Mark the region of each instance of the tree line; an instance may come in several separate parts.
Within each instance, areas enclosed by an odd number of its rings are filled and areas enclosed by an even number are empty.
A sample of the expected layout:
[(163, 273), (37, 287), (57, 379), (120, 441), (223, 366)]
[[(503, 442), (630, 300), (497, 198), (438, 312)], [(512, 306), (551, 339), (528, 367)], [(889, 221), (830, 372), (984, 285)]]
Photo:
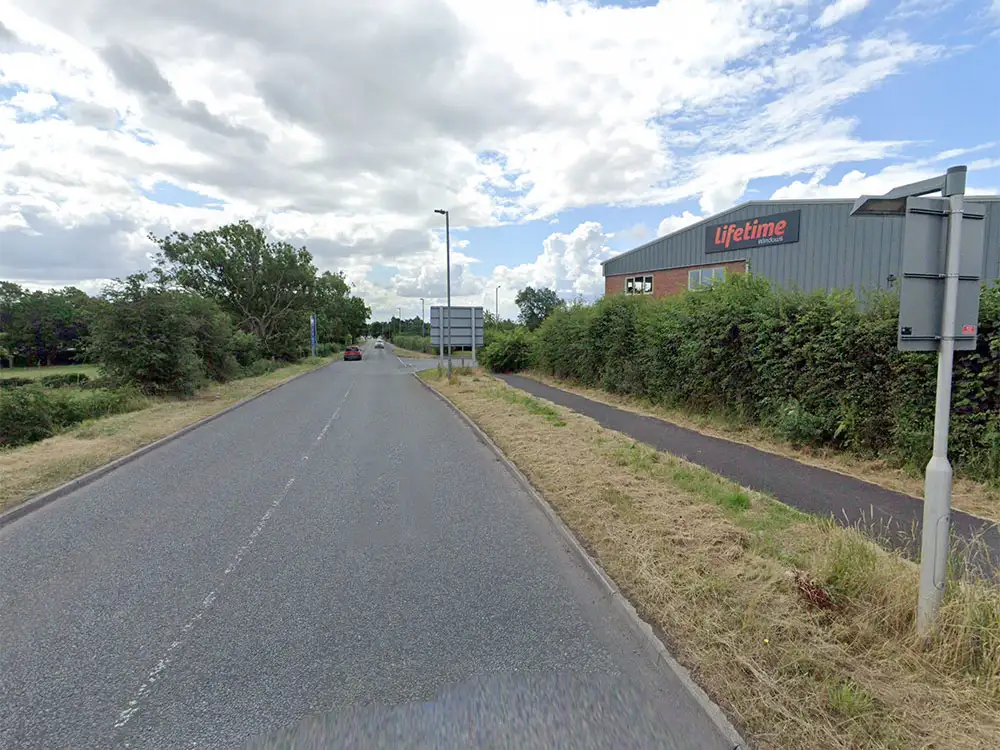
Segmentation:
[(361, 298), (353, 295), (343, 273), (319, 272), (308, 249), (268, 240), (263, 230), (245, 221), (191, 234), (175, 232), (163, 237), (149, 236), (158, 248), (151, 269), (109, 283), (98, 297), (91, 297), (76, 288), (31, 292), (11, 282), (0, 282), (0, 355), (9, 367), (93, 362), (100, 365), (108, 378), (137, 384), (148, 392), (190, 392), (207, 379), (221, 381), (264, 367), (261, 362), (294, 361), (309, 354), (311, 346), (310, 317), (316, 315), (318, 340), (325, 351), (355, 340), (366, 332), (370, 309)]

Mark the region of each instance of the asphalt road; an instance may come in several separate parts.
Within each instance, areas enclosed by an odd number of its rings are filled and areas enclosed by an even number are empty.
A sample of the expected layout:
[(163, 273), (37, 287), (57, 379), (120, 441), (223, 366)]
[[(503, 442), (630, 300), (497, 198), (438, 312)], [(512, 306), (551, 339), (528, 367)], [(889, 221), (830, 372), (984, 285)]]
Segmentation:
[[(654, 418), (610, 406), (529, 378), (513, 375), (501, 375), (508, 384), (594, 419), (601, 425), (707, 468), (744, 486), (771, 494), (783, 502), (808, 513), (830, 517), (840, 524), (862, 528), (880, 543), (915, 558), (919, 552), (923, 508), (922, 500), (839, 473), (806, 464), (743, 444), (709, 436)], [(971, 565), (971, 570), (984, 577), (996, 577), (1000, 572), (1000, 533), (995, 523), (954, 509), (951, 516), (954, 547)]]
[(199, 428), (0, 530), (0, 748), (24, 748), (451, 747), (684, 748), (731, 749), (704, 709), (671, 674), (654, 665), (632, 630), (534, 504), (491, 453), (451, 411), (410, 376), (415, 368), (435, 365), (434, 360), (401, 362), (390, 351), (369, 349), (361, 363), (336, 362)]

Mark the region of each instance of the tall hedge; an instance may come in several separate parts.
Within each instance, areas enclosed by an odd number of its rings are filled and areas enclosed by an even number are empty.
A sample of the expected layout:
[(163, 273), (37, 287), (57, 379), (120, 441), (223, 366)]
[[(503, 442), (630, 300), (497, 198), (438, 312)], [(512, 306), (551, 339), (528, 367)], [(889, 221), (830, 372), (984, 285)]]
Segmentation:
[(90, 351), (105, 373), (118, 381), (134, 383), (147, 393), (191, 394), (208, 379), (224, 381), (237, 374), (239, 367), (233, 352), (233, 327), (227, 315), (211, 300), (191, 294), (143, 286), (136, 280), (118, 291), (96, 316), (91, 332)]
[(534, 363), (535, 341), (532, 333), (522, 326), (509, 331), (500, 331), (495, 334), (489, 344), (482, 349), (478, 356), (479, 362), (488, 369), (495, 372), (511, 372), (530, 368)]
[[(738, 276), (707, 290), (661, 299), (638, 296), (612, 296), (589, 306), (579, 305), (555, 312), (538, 330), (537, 365), (543, 372), (616, 392), (641, 396), (668, 405), (725, 413), (748, 422), (763, 425), (795, 444), (827, 445), (920, 467), (929, 459), (932, 435), (936, 362), (935, 354), (900, 353), (896, 349), (898, 297), (881, 292), (861, 301), (849, 292), (806, 294), (775, 289), (765, 279)], [(982, 290), (979, 349), (956, 354), (950, 451), (953, 462), (969, 476), (1000, 481), (1000, 285)]]

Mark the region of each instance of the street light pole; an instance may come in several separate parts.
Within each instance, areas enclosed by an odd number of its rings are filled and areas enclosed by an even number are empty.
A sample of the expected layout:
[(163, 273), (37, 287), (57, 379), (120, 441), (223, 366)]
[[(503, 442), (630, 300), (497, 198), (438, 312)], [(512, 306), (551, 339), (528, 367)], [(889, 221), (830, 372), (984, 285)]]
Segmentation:
[(397, 323), (397, 335), (401, 334), (401, 307), (397, 307), (398, 318)]
[(420, 298), (422, 303), (421, 314), (421, 337), (426, 337), (425, 324), (425, 298)]
[[(451, 305), (450, 282), (450, 215), (448, 210), (436, 209), (435, 212), (444, 216), (446, 221), (446, 268), (447, 314), (448, 333), (447, 338), (448, 360), (448, 373), (449, 379), (452, 375), (451, 327)], [(442, 328), (441, 332), (442, 344), (444, 339), (444, 322), (442, 319)]]
[(498, 299), (498, 295), (499, 289), (501, 285), (497, 285), (495, 291), (496, 300), (495, 303), (495, 323), (499, 329), (499, 322)]

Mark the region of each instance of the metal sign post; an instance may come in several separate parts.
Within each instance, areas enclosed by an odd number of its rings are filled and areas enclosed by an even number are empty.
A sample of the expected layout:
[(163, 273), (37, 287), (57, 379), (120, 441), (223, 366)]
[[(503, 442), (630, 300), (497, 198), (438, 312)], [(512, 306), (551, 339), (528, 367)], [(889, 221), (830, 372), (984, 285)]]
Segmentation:
[[(926, 636), (932, 631), (945, 590), (949, 544), (952, 481), (953, 471), (947, 455), (949, 431), (954, 351), (976, 349), (978, 325), (979, 290), (984, 244), (985, 208), (964, 202), (967, 167), (960, 166), (949, 169), (945, 175), (893, 189), (883, 196), (864, 196), (856, 201), (851, 215), (900, 214), (905, 215), (898, 338), (898, 348), (903, 351), (938, 351), (938, 359), (933, 446), (932, 456), (926, 467), (920, 565), (920, 581), (916, 625), (918, 634)], [(918, 197), (940, 191), (943, 199)]]
[(442, 348), (446, 345), (462, 349), (473, 348), (473, 353), (483, 345), (484, 323), (483, 307), (455, 306), (449, 308), (442, 306), (430, 306), (430, 328), (431, 344)]
[(448, 332), (447, 336), (448, 358), (448, 376), (451, 377), (452, 373), (452, 350), (451, 327), (451, 310), (450, 263), (450, 211), (436, 208), (434, 212), (445, 216), (446, 253), (446, 280), (447, 308), (448, 312), (447, 319)]

